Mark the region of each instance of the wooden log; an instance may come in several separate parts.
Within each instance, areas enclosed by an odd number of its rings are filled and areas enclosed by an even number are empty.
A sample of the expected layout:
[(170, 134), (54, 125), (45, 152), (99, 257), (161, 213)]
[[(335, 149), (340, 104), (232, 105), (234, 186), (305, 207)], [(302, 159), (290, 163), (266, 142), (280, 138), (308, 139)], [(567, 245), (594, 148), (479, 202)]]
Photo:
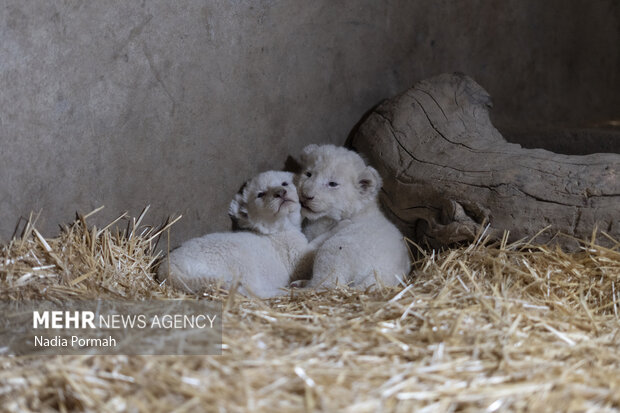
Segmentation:
[[(464, 241), (471, 241), (487, 222), (490, 226), (488, 233), (499, 239), (506, 230), (510, 231), (510, 240), (532, 237), (545, 227), (552, 227), (535, 239), (543, 243), (559, 232), (583, 239), (591, 236), (595, 227), (620, 241), (620, 154), (602, 153), (580, 156), (570, 156), (539, 149), (526, 149), (517, 144), (508, 143), (492, 124), (489, 117), (490, 95), (466, 74), (442, 74), (420, 82), (404, 93), (382, 103), (372, 111), (351, 136), (349, 144), (365, 156), (380, 173), (384, 181), (381, 202), (406, 236), (434, 247), (443, 247)], [(576, 244), (567, 237), (556, 237), (560, 245), (571, 248)]]

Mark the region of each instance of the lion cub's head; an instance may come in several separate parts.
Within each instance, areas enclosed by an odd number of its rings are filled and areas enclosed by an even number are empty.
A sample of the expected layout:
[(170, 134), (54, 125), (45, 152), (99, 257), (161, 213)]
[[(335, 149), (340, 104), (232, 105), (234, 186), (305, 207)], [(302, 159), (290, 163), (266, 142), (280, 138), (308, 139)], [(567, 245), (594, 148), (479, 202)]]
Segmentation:
[(293, 174), (288, 172), (268, 171), (260, 174), (246, 182), (232, 200), (229, 209), (229, 215), (233, 223), (233, 228), (253, 230), (263, 234), (269, 234), (294, 229), (299, 229), (301, 221), (299, 198), (293, 180)]
[(300, 196), (303, 216), (311, 220), (327, 217), (337, 220), (349, 218), (357, 213), (370, 203), (376, 203), (378, 193), (382, 184), (381, 178), (375, 169), (366, 165), (363, 159), (356, 153), (345, 148), (332, 145), (309, 145), (303, 149), (300, 158), (302, 166), (302, 171), (296, 178), (296, 182)]

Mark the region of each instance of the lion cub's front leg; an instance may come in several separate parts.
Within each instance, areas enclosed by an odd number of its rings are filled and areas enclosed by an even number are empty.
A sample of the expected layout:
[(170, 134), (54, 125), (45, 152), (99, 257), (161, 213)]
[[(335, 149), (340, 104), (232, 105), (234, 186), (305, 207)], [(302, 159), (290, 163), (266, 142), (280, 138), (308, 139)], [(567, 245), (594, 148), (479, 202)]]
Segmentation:
[(291, 279), (289, 286), (292, 288), (305, 288), (312, 275), (314, 258), (319, 247), (327, 240), (343, 229), (350, 225), (352, 221), (348, 219), (345, 219), (340, 221), (330, 229), (322, 234), (316, 237), (310, 242), (309, 242), (305, 252), (302, 256), (295, 272)]

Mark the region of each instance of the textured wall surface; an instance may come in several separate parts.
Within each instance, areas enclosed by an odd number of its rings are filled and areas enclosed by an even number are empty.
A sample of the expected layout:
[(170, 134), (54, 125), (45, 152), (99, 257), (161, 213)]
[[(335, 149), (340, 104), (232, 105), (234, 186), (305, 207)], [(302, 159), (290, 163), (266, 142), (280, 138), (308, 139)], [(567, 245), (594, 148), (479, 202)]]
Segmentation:
[(152, 204), (151, 222), (158, 222), (170, 213), (182, 213), (184, 218), (173, 231), (173, 244), (193, 236), (229, 227), (226, 211), (230, 198), (245, 179), (264, 169), (281, 168), (286, 157), (312, 142), (342, 143), (362, 114), (380, 101), (412, 85), (415, 81), (446, 71), (466, 71), (494, 96), (496, 117), (534, 122), (595, 122), (620, 116), (620, 4), (616, 1), (539, 0), (471, 1), (392, 0), (240, 1), (159, 0), (124, 2), (112, 0), (82, 1), (4, 0), (0, 8), (0, 239), (8, 239), (19, 217), (42, 209), (40, 227), (46, 235), (54, 235), (58, 224), (70, 220), (75, 210), (86, 212), (102, 204), (107, 207), (97, 217), (101, 224), (126, 210), (135, 215), (147, 204)]

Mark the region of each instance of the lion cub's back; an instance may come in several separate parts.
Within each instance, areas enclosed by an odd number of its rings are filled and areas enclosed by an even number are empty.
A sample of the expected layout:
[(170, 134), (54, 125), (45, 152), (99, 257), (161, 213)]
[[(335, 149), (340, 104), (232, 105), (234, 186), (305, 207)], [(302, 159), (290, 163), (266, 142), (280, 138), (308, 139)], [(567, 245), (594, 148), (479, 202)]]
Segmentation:
[(238, 269), (254, 268), (260, 265), (265, 261), (267, 256), (274, 256), (275, 252), (271, 243), (267, 238), (248, 232), (235, 232), (233, 233), (214, 233), (190, 240), (185, 243), (178, 249), (172, 252), (172, 257), (175, 253), (193, 257), (211, 269), (222, 266)]
[(170, 278), (173, 285), (190, 286), (193, 291), (197, 285), (203, 285), (208, 281), (222, 281), (225, 287), (230, 287), (233, 282), (239, 280), (246, 289), (257, 295), (262, 296), (275, 289), (285, 286), (288, 280), (288, 273), (286, 268), (279, 258), (272, 244), (268, 238), (248, 232), (237, 232), (235, 233), (215, 233), (192, 239), (186, 242), (169, 254), (169, 259), (171, 271)]

